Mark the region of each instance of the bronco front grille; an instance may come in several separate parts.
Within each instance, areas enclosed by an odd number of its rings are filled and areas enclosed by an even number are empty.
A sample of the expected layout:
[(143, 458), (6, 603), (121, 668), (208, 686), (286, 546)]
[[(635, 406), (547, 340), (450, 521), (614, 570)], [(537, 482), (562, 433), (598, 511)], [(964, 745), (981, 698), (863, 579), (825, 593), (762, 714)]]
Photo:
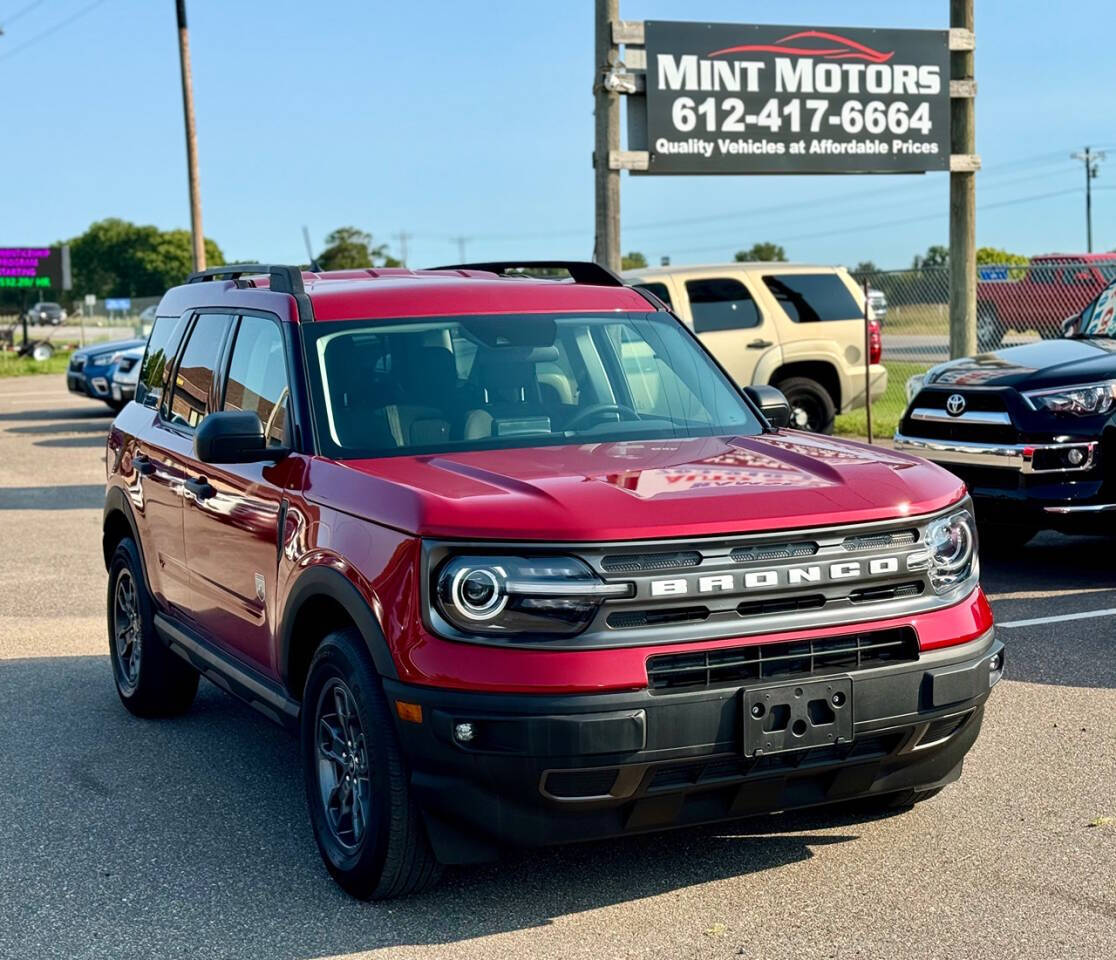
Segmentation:
[(659, 692), (820, 676), (851, 672), (895, 662), (918, 660), (918, 643), (914, 628), (902, 627), (893, 629), (789, 642), (761, 644), (691, 653), (657, 655), (647, 660), (649, 688), (654, 692)]
[(633, 554), (619, 554), (605, 556), (601, 562), (602, 568), (609, 573), (628, 573), (677, 569), (695, 567), (701, 563), (702, 557), (698, 551), (682, 551)]

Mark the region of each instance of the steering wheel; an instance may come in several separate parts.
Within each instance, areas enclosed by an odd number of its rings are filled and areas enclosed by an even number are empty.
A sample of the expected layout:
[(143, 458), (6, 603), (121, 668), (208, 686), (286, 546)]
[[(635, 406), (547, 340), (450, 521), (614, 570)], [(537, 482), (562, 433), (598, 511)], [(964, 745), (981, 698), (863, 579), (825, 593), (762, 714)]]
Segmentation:
[[(627, 405), (612, 403), (601, 403), (590, 406), (576, 414), (565, 426), (565, 430), (570, 430), (585, 420), (596, 419), (609, 414), (618, 414), (623, 419), (640, 420), (639, 412)], [(630, 414), (630, 417), (625, 417), (624, 414)]]

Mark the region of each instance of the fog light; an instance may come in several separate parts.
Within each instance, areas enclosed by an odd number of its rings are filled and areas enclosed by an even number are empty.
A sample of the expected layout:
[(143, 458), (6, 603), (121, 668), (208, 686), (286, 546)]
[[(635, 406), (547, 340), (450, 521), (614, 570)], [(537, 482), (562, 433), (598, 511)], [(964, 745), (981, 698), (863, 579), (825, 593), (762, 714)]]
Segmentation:
[(989, 667), (989, 688), (993, 687), (1003, 676), (1004, 659), (1002, 651), (993, 655), (988, 661)]
[(476, 733), (474, 725), (470, 722), (463, 722), (455, 724), (454, 731), (454, 738), (461, 743), (469, 743), (474, 740)]
[(1070, 464), (1074, 466), (1080, 465), (1084, 461), (1085, 456), (1082, 450), (1078, 448), (1071, 448), (1067, 454), (1067, 459)]

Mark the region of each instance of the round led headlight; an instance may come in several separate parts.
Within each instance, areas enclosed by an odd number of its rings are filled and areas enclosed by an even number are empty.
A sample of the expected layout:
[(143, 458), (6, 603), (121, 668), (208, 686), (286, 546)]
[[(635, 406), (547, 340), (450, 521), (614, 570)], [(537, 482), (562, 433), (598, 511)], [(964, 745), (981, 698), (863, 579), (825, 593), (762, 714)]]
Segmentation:
[(927, 529), (925, 542), (930, 554), (930, 578), (935, 590), (941, 592), (967, 579), (971, 572), (976, 552), (976, 538), (975, 523), (969, 510), (962, 510), (931, 522)]
[(631, 583), (605, 583), (586, 563), (574, 557), (498, 555), (451, 556), (438, 567), (432, 578), (433, 613), (458, 634), (494, 636), (572, 636), (586, 628), (603, 603), (609, 599), (631, 596), (634, 589)]
[(507, 604), (507, 596), (502, 587), (506, 579), (506, 572), (499, 566), (489, 566), (472, 567), (463, 564), (452, 577), (449, 589), (449, 599), (460, 614), (470, 620), (483, 621), (490, 620), (499, 615)]

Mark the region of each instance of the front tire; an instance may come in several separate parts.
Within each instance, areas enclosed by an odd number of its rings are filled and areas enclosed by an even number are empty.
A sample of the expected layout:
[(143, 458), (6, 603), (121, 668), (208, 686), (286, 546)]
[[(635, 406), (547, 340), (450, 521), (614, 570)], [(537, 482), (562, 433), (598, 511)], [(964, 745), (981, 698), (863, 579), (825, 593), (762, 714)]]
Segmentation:
[(135, 715), (147, 717), (175, 715), (184, 711), (191, 705), (196, 694), (199, 676), (195, 670), (168, 649), (155, 632), (153, 606), (145, 580), (138, 548), (130, 537), (125, 537), (116, 547), (110, 565), (107, 604), (109, 646), (116, 688), (123, 705)]
[(832, 433), (836, 411), (834, 400), (826, 388), (816, 381), (807, 377), (790, 377), (773, 385), (782, 392), (787, 399), (791, 411), (790, 424), (792, 428), (827, 434)]
[(410, 794), (407, 772), (386, 697), (359, 632), (350, 628), (330, 633), (319, 646), (309, 670), (302, 701), (301, 744), (305, 785), (310, 817), (318, 847), (327, 870), (347, 892), (360, 899), (384, 899), (414, 894), (435, 884), (442, 870), (430, 847), (422, 817)]

